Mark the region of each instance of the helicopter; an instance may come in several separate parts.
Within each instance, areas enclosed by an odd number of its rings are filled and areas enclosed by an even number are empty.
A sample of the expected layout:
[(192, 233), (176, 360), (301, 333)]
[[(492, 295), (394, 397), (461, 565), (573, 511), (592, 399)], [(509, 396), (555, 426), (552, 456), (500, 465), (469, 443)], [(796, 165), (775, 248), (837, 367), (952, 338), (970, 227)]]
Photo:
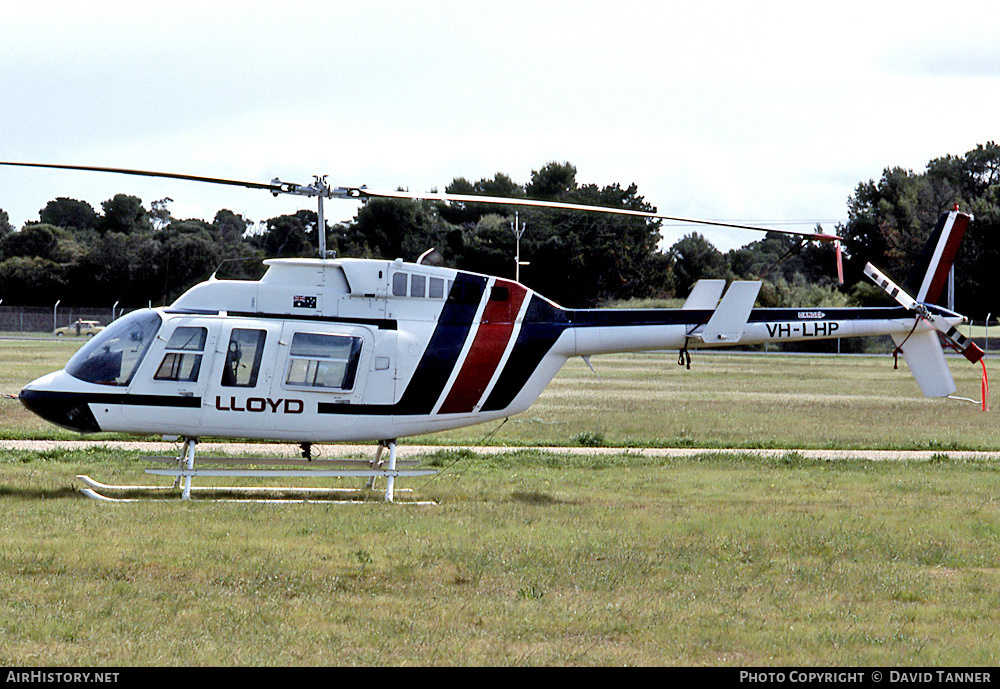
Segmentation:
[[(397, 439), (500, 420), (527, 411), (569, 358), (612, 353), (677, 350), (683, 359), (694, 349), (881, 335), (891, 335), (925, 397), (950, 396), (957, 390), (944, 357), (942, 341), (974, 363), (983, 359), (983, 351), (956, 329), (967, 318), (936, 304), (971, 216), (956, 209), (942, 214), (909, 283), (917, 285), (912, 296), (869, 263), (864, 272), (898, 302), (896, 306), (841, 308), (754, 308), (761, 281), (700, 280), (680, 309), (568, 309), (514, 280), (430, 264), (424, 255), (416, 261), (330, 257), (322, 230), (318, 258), (265, 259), (266, 273), (258, 280), (209, 279), (190, 288), (169, 306), (136, 310), (114, 321), (78, 350), (63, 368), (26, 384), (17, 397), (26, 408), (56, 425), (83, 433), (110, 432), (184, 438), (175, 476), (184, 478), (187, 498), (199, 438), (210, 437), (290, 441), (300, 444), (307, 460), (313, 443), (378, 442), (373, 471), (384, 450), (389, 449), (387, 500), (392, 500), (392, 481), (395, 476)], [(622, 214), (757, 230), (761, 228), (622, 209), (471, 195), (375, 191), (364, 187), (330, 187), (322, 176), (312, 184), (262, 183), (118, 168), (0, 162), (7, 165), (133, 174), (239, 186), (319, 198), (319, 228), (324, 227), (323, 200), (399, 198), (530, 206)], [(819, 241), (840, 242), (837, 235), (780, 230)]]

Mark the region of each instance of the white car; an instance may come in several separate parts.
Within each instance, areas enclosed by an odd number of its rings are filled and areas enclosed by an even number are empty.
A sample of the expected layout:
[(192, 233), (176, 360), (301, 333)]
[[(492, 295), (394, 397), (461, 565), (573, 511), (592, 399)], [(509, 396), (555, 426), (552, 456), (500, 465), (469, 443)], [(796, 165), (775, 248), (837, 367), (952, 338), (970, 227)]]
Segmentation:
[(70, 325), (56, 329), (53, 334), (58, 337), (67, 336), (84, 336), (91, 337), (104, 329), (104, 326), (100, 325), (99, 321), (91, 320), (79, 320)]

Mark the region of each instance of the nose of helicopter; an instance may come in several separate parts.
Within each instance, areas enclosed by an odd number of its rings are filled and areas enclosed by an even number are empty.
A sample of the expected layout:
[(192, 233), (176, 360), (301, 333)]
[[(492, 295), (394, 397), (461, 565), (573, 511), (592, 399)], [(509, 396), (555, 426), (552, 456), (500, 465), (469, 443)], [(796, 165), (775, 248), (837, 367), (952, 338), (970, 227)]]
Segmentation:
[(31, 412), (52, 423), (71, 430), (83, 433), (96, 432), (101, 430), (88, 404), (87, 395), (65, 391), (65, 386), (60, 386), (59, 381), (68, 374), (61, 371), (41, 377), (24, 386), (20, 392), (18, 398), (22, 405)]

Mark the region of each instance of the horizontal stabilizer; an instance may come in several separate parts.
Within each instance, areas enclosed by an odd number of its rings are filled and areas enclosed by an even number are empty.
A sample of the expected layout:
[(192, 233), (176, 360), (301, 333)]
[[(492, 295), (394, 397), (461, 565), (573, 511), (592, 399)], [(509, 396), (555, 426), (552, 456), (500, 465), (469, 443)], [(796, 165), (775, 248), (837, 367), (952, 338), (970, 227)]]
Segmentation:
[(682, 308), (692, 310), (712, 310), (716, 308), (725, 288), (726, 280), (715, 280), (703, 279), (696, 282)]
[(707, 344), (736, 343), (742, 338), (748, 320), (762, 283), (758, 281), (739, 281), (732, 283), (700, 335), (701, 339)]
[(938, 335), (935, 331), (928, 330), (918, 333), (912, 333), (908, 337), (895, 335), (892, 336), (896, 345), (902, 352), (908, 366), (923, 394), (927, 397), (945, 397), (954, 393), (957, 389), (945, 359)]

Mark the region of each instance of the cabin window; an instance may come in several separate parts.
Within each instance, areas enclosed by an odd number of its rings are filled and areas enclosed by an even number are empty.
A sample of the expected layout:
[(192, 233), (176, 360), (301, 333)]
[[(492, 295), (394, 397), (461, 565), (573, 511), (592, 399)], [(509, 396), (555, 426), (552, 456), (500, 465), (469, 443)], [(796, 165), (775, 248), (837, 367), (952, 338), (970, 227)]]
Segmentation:
[(407, 273), (401, 272), (395, 272), (393, 276), (392, 284), (393, 296), (399, 297), (403, 297), (407, 296)]
[[(392, 294), (396, 297), (404, 297), (442, 299), (446, 297), (446, 284), (444, 279), (417, 274), (411, 274), (404, 272), (395, 272), (392, 278)], [(450, 290), (450, 280), (447, 289)]]
[(166, 347), (166, 352), (162, 361), (154, 376), (155, 380), (187, 382), (194, 382), (198, 380), (207, 334), (207, 329), (203, 327), (178, 327), (174, 331)]
[(221, 385), (229, 387), (256, 387), (266, 336), (266, 331), (254, 329), (239, 329), (233, 328), (228, 346)]
[(140, 310), (116, 320), (82, 347), (68, 362), (65, 369), (67, 373), (86, 382), (114, 386), (127, 386), (146, 353), (161, 324), (160, 316), (149, 310)]
[(436, 278), (432, 277), (429, 280), (428, 296), (431, 298), (440, 299), (444, 297), (444, 280), (441, 278)]
[(288, 385), (340, 390), (353, 390), (360, 356), (362, 341), (359, 337), (298, 332), (293, 335), (286, 381)]
[(426, 280), (425, 276), (416, 274), (411, 277), (410, 297), (419, 297), (421, 298), (425, 296), (425, 288)]

